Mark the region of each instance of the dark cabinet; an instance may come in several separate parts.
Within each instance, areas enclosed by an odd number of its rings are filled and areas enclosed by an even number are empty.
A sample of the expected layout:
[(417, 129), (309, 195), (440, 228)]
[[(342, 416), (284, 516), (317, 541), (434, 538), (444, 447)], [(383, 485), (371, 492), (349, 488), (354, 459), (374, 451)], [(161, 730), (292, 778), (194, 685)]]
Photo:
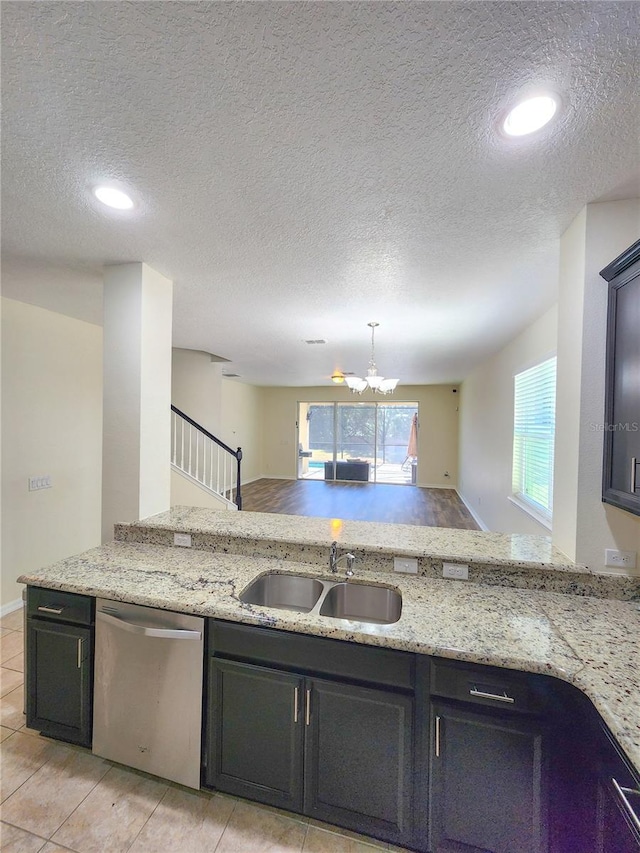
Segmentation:
[(640, 781), (618, 749), (607, 729), (600, 724), (598, 735), (598, 746), (597, 834), (596, 853), (638, 853), (640, 849)]
[(29, 588), (27, 598), (26, 662), (26, 725), (48, 736), (91, 747), (93, 667), (93, 601), (88, 597), (38, 588)]
[[(412, 842), (413, 695), (405, 690), (383, 689), (349, 681), (375, 677), (405, 685), (412, 670), (413, 655), (381, 649), (369, 649), (335, 641), (218, 623), (212, 628), (208, 674), (208, 710), (205, 781), (211, 787), (287, 809), (400, 844)], [(243, 656), (249, 660), (225, 659), (219, 655)], [(334, 678), (316, 676), (317, 671)]]
[(303, 690), (303, 678), (265, 667), (211, 658), (209, 662), (208, 752), (205, 778), (208, 785), (217, 789), (297, 812), (302, 810), (303, 728), (300, 713), (300, 701)]
[(492, 668), (436, 660), (431, 663), (431, 688), (429, 753), (428, 818), (429, 851), (436, 853), (544, 853), (548, 848), (547, 805), (548, 801), (545, 747), (545, 726), (540, 712), (543, 700), (536, 688), (535, 677), (497, 671)]
[(603, 480), (603, 501), (640, 516), (640, 379), (638, 375), (640, 360), (640, 240), (599, 273), (609, 284), (607, 332), (607, 356), (605, 402)]
[(434, 741), (431, 765), (431, 843), (434, 853), (463, 850), (468, 853), (541, 853), (547, 849), (544, 810), (545, 801), (542, 745), (543, 735), (529, 720), (473, 711), (444, 703), (433, 703), (431, 720), (434, 733)]
[(305, 741), (305, 814), (393, 841), (409, 840), (411, 803), (413, 700), (409, 697), (386, 691), (315, 679), (306, 681), (305, 696), (307, 725)]

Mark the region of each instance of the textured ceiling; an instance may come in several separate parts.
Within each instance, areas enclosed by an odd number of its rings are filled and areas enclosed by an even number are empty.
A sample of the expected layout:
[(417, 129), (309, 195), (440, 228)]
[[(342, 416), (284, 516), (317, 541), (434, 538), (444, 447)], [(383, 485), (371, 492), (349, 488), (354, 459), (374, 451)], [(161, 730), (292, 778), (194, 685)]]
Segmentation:
[[(2, 2), (2, 237), (4, 294), (100, 322), (101, 264), (143, 260), (174, 281), (174, 345), (217, 353), (231, 360), (228, 370), (258, 384), (322, 384), (335, 368), (362, 373), (369, 358), (369, 320), (377, 320), (376, 351), (380, 372), (412, 383), (456, 381), (550, 306), (557, 296), (558, 237), (585, 203), (604, 197), (627, 197), (637, 192), (640, 169), (639, 55), (640, 3), (404, 2), (129, 3), (119, 2)], [(500, 115), (516, 95), (549, 86), (563, 98), (559, 120), (534, 138), (508, 142), (495, 131)], [(108, 213), (91, 200), (90, 186), (109, 177), (130, 188), (139, 204), (134, 213)], [(310, 347), (302, 341), (321, 338), (328, 344)]]

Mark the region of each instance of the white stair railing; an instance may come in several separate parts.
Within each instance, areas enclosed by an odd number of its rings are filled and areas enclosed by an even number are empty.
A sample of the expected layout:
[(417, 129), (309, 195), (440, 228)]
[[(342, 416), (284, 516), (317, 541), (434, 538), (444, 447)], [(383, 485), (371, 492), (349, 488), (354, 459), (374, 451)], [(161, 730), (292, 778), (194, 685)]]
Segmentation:
[(242, 452), (241, 448), (234, 450), (217, 438), (178, 409), (171, 405), (172, 428), (171, 461), (176, 468), (228, 501), (237, 505), (238, 509), (242, 509), (241, 488), (241, 468)]

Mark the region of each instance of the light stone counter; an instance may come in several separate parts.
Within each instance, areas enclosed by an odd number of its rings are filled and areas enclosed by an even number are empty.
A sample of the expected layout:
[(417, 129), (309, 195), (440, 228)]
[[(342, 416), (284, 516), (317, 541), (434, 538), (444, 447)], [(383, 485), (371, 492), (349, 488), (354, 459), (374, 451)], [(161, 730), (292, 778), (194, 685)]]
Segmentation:
[[(23, 583), (269, 627), (556, 676), (579, 687), (591, 700), (640, 774), (640, 693), (639, 660), (640, 614), (635, 603), (422, 577), (367, 571), (366, 581), (399, 587), (404, 598), (401, 619), (393, 625), (373, 625), (248, 605), (241, 602), (238, 595), (256, 575), (273, 570), (335, 579), (324, 566), (278, 558), (256, 557), (151, 544), (116, 541), (18, 578)], [(351, 583), (364, 579), (356, 576)]]

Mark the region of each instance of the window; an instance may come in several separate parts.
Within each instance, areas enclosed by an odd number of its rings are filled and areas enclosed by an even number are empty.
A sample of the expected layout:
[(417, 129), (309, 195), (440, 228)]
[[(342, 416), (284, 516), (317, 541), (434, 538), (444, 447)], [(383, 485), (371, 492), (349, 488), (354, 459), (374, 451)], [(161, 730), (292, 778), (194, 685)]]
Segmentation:
[(515, 376), (513, 466), (513, 478), (512, 485), (514, 498), (549, 524), (552, 517), (556, 382), (556, 358), (553, 357)]

